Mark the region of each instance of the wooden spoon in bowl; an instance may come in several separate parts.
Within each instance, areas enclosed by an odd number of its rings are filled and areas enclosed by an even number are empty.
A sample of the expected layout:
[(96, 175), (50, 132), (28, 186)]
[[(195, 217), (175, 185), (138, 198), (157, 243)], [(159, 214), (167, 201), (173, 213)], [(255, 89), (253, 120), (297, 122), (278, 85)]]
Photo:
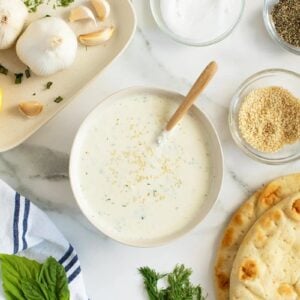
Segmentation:
[(164, 138), (176, 125), (183, 117), (185, 115), (201, 93), (206, 87), (215, 74), (217, 70), (217, 62), (211, 61), (200, 75), (188, 93), (184, 100), (170, 119), (167, 124), (162, 133), (158, 139), (158, 143), (161, 144)]
[(182, 118), (188, 111), (198, 97), (208, 84), (215, 74), (217, 70), (217, 66), (216, 62), (212, 61), (214, 62), (210, 62), (195, 82), (187, 95), (184, 100), (170, 119), (167, 124), (165, 128), (165, 131), (171, 131), (175, 126)]

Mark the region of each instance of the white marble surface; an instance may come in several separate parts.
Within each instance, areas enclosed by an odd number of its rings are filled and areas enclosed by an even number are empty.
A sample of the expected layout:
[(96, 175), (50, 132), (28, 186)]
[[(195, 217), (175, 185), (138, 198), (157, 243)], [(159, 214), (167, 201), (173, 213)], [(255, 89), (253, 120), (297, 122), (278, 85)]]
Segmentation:
[[(284, 51), (274, 44), (265, 31), (262, 19), (262, 0), (248, 0), (241, 22), (235, 31), (225, 40), (213, 46), (205, 48), (196, 48), (184, 46), (176, 43), (160, 32), (151, 15), (148, 0), (133, 0), (139, 21), (136, 36), (124, 55), (116, 61), (86, 90), (62, 112), (33, 136), (24, 144), (15, 149), (0, 155), (0, 176), (46, 211), (69, 240), (76, 248), (81, 260), (83, 273), (90, 299), (108, 300), (129, 299), (146, 299), (143, 292), (141, 279), (137, 273), (137, 268), (144, 265), (152, 266), (161, 271), (171, 270), (176, 263), (183, 263), (194, 269), (193, 280), (201, 283), (208, 294), (208, 299), (214, 299), (212, 273), (216, 246), (223, 227), (234, 209), (255, 189), (265, 182), (277, 176), (300, 170), (300, 162), (279, 166), (269, 166), (258, 163), (245, 156), (234, 144), (230, 136), (227, 124), (227, 111), (231, 96), (239, 84), (248, 76), (264, 68), (282, 67), (300, 72), (300, 58)], [(201, 98), (202, 108), (210, 115), (216, 126), (221, 139), (225, 158), (225, 173), (223, 188), (217, 204), (204, 221), (192, 232), (179, 240), (165, 246), (152, 249), (138, 249), (121, 245), (107, 238), (93, 228), (79, 211), (71, 192), (68, 177), (68, 159), (73, 138), (80, 124), (86, 115), (101, 99), (115, 91), (125, 87), (136, 85), (160, 86), (186, 93), (201, 69), (212, 59), (217, 60), (220, 68), (217, 77)]]

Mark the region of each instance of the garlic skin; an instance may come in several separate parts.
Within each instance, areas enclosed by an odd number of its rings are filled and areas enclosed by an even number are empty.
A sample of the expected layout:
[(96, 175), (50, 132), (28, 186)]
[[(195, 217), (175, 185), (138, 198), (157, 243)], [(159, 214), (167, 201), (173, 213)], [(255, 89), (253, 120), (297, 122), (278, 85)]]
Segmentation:
[(27, 7), (25, 5), (22, 0), (0, 0), (0, 50), (7, 49), (11, 47), (17, 39), (23, 28), (28, 15)]
[(16, 47), (17, 54), (20, 60), (32, 70), (37, 76), (50, 76), (71, 66), (76, 58), (77, 49), (78, 45), (76, 36), (66, 22), (59, 18), (55, 17), (46, 17), (33, 22), (32, 22), (18, 40)]

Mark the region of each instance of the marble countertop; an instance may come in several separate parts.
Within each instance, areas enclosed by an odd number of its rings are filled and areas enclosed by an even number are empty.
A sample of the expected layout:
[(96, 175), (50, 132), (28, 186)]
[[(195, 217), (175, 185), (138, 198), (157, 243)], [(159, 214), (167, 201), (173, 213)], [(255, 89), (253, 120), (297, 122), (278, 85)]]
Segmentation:
[[(179, 262), (194, 269), (193, 280), (201, 283), (208, 294), (208, 299), (214, 299), (212, 275), (215, 253), (220, 234), (230, 215), (239, 204), (258, 187), (272, 178), (300, 170), (300, 161), (280, 166), (268, 166), (251, 160), (236, 147), (230, 135), (227, 124), (228, 107), (233, 93), (240, 83), (253, 73), (266, 68), (285, 68), (300, 72), (300, 58), (285, 51), (274, 44), (265, 30), (262, 18), (262, 0), (247, 0), (245, 11), (239, 26), (227, 39), (215, 45), (204, 48), (187, 47), (173, 41), (159, 30), (151, 15), (148, 1), (134, 0), (138, 18), (138, 27), (134, 40), (124, 54), (119, 58), (103, 73), (62, 112), (21, 146), (0, 155), (0, 176), (15, 188), (45, 210), (70, 242), (75, 246), (81, 261), (83, 274), (90, 299), (116, 300), (121, 299), (145, 299), (141, 279), (137, 273), (137, 267), (148, 265), (164, 272), (170, 270)], [(213, 58), (219, 63), (219, 71), (214, 81), (201, 98), (201, 107), (212, 119), (219, 133), (224, 152), (225, 162), (225, 170), (223, 187), (218, 202), (204, 221), (191, 232), (182, 238), (165, 246), (149, 249), (140, 249), (124, 246), (104, 236), (92, 227), (78, 209), (71, 191), (68, 176), (68, 160), (73, 138), (84, 117), (101, 99), (122, 88), (137, 85), (157, 86), (186, 93), (202, 68)]]

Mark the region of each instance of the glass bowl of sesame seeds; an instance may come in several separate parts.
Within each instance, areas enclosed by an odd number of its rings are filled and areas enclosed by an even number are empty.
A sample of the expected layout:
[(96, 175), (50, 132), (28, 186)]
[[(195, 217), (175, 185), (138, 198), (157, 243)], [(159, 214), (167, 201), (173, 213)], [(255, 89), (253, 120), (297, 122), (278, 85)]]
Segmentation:
[(264, 2), (263, 17), (266, 29), (273, 40), (280, 46), (286, 50), (296, 55), (300, 55), (300, 25), (299, 21), (300, 9), (300, 0), (265, 0)]
[(300, 159), (300, 74), (292, 71), (281, 69), (267, 69), (259, 72), (253, 75), (243, 82), (234, 94), (229, 110), (229, 125), (232, 137), (239, 148), (243, 150), (248, 156), (258, 161), (269, 164), (280, 164), (289, 162)]

